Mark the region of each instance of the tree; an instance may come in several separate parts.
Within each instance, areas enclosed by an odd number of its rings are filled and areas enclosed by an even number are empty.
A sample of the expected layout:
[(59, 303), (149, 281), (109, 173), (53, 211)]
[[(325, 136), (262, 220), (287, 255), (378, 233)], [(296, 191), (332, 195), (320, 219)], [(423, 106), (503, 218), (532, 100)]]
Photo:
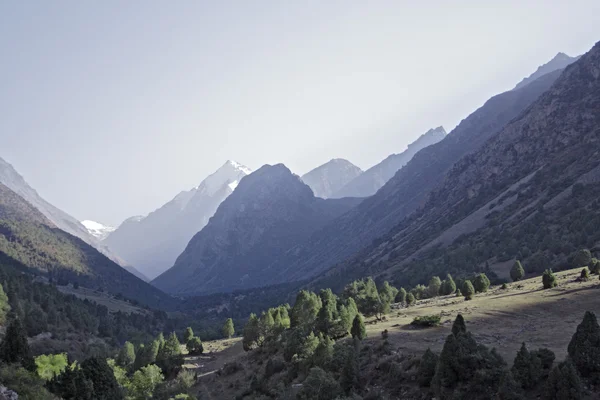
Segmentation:
[(561, 363), (552, 370), (546, 382), (546, 386), (543, 394), (542, 399), (547, 400), (579, 400), (583, 398), (582, 389), (582, 384), (575, 367), (569, 360)]
[(331, 330), (333, 329), (336, 318), (337, 310), (337, 304), (336, 297), (330, 289), (323, 289), (320, 293), (320, 297), (322, 306), (318, 312), (316, 320), (316, 329), (321, 332), (325, 334), (330, 334)]
[(466, 333), (467, 331), (466, 324), (464, 318), (462, 314), (458, 314), (454, 322), (451, 330), (453, 335), (456, 336), (460, 333)]
[[(64, 372), (59, 375), (54, 376), (47, 384), (48, 390), (61, 398), (65, 400), (95, 400), (94, 386), (91, 380), (87, 378), (81, 368), (76, 364), (65, 369)], [(122, 398), (118, 396), (117, 399)]]
[(596, 375), (600, 372), (600, 328), (594, 312), (586, 311), (583, 320), (578, 326), (568, 346), (568, 353), (573, 363), (581, 375), (585, 377)]
[(311, 369), (307, 377), (303, 383), (302, 388), (296, 398), (303, 400), (327, 400), (337, 398), (342, 392), (340, 386), (335, 378), (319, 367), (311, 368)]
[(322, 367), (324, 368), (328, 366), (331, 361), (333, 357), (334, 347), (335, 341), (328, 336), (321, 333), (318, 335), (319, 343), (314, 352), (312, 358), (313, 364), (316, 366)]
[(481, 274), (476, 275), (472, 283), (474, 288), (477, 293), (487, 292), (488, 289), (490, 285), (490, 282), (488, 278), (485, 273), (479, 273)]
[[(226, 338), (230, 338), (234, 335), (235, 331), (235, 330), (232, 318), (228, 318), (225, 323), (222, 329), (223, 336)], [(279, 310), (277, 310), (277, 314), (279, 318), (278, 326), (279, 325), (281, 325), (281, 320), (279, 314)]]
[(440, 294), (445, 295), (449, 295), (455, 293), (457, 287), (455, 282), (450, 274), (447, 274), (447, 275), (446, 279), (442, 282), (442, 286), (440, 292)]
[(541, 359), (534, 354), (531, 354), (523, 342), (521, 348), (517, 353), (511, 371), (514, 378), (519, 385), (524, 389), (529, 389), (535, 386), (541, 378), (542, 368), (542, 364)]
[(155, 390), (158, 385), (163, 382), (164, 378), (160, 368), (155, 365), (148, 365), (135, 372), (131, 379), (131, 381), (128, 392), (130, 393), (132, 399), (137, 400), (143, 400), (152, 398)]
[(468, 280), (466, 280), (463, 285), (462, 289), (462, 293), (464, 296), (466, 301), (467, 300), (471, 300), (475, 294), (475, 290), (472, 283)]
[(510, 275), (512, 280), (515, 282), (521, 280), (525, 274), (525, 272), (519, 260), (516, 260), (513, 266), (510, 271)]
[(51, 379), (55, 376), (60, 374), (67, 368), (68, 364), (67, 355), (64, 353), (58, 354), (41, 355), (35, 358), (35, 362), (37, 374), (43, 379), (47, 381)]
[(572, 256), (572, 263), (574, 268), (581, 268), (589, 266), (591, 262), (592, 258), (591, 252), (587, 249), (582, 249), (575, 252)]
[(349, 347), (342, 364), (339, 381), (342, 388), (349, 395), (355, 388), (359, 388), (360, 384), (359, 375), (359, 361), (358, 357), (360, 341), (357, 337), (354, 340), (353, 346)]
[(135, 362), (136, 357), (135, 350), (133, 344), (127, 341), (121, 349), (118, 355), (116, 360), (118, 365), (126, 369), (132, 368)]
[(524, 400), (525, 398), (522, 390), (519, 384), (515, 380), (511, 372), (506, 370), (501, 377), (499, 386), (498, 391), (496, 397), (499, 400)]
[(9, 300), (1, 284), (0, 285), (0, 325), (4, 325), (6, 321), (7, 316), (10, 310)]
[(439, 277), (435, 276), (430, 279), (429, 284), (427, 290), (429, 297), (434, 297), (438, 296), (440, 291), (441, 285), (441, 281)]
[(557, 281), (551, 269), (546, 269), (543, 274), (542, 277), (543, 288), (546, 289), (552, 288), (557, 286)]
[(583, 281), (588, 281), (590, 278), (589, 271), (587, 267), (584, 267), (581, 271), (580, 276), (580, 280)]
[(162, 370), (166, 377), (171, 377), (176, 376), (183, 363), (183, 358), (181, 352), (180, 343), (174, 331), (169, 336), (162, 347), (160, 348), (156, 359), (156, 363)]
[(391, 285), (386, 281), (384, 281), (384, 282), (380, 288), (378, 289), (380, 298), (382, 302), (388, 305), (395, 302), (396, 296), (398, 295), (399, 291), (398, 289)]
[(399, 290), (397, 295), (396, 296), (395, 301), (398, 303), (404, 304), (406, 301), (407, 292), (406, 291), (402, 286)]
[(184, 333), (183, 337), (184, 343), (186, 343), (195, 336), (191, 327), (187, 327)]
[(186, 344), (186, 350), (187, 348), (189, 354), (192, 355), (199, 355), (203, 353), (203, 345), (201, 339), (198, 337), (192, 337)]
[[(5, 399), (17, 399), (30, 400), (56, 400), (56, 397), (51, 394), (44, 386), (44, 380), (39, 377), (34, 373), (23, 368), (13, 364), (0, 366), (0, 382), (5, 387), (0, 398)], [(82, 400), (88, 400), (83, 397)]]
[(321, 300), (315, 293), (303, 290), (297, 294), (295, 303), (291, 311), (291, 327), (295, 327), (304, 325), (309, 326), (313, 324), (320, 308), (321, 308)]
[(268, 311), (266, 312), (262, 312), (261, 316), (259, 320), (259, 331), (260, 335), (259, 340), (259, 345), (263, 345), (262, 344), (264, 340), (272, 335), (275, 325), (275, 323), (272, 314)]
[(367, 337), (366, 336), (366, 330), (364, 322), (362, 317), (361, 314), (357, 314), (353, 321), (351, 330), (351, 334), (353, 338), (359, 338), (357, 339), (362, 340)]
[(420, 362), (419, 367), (417, 374), (418, 382), (421, 386), (429, 387), (432, 379), (435, 374), (435, 371), (438, 359), (438, 356), (434, 353), (428, 348), (422, 357)]
[(123, 394), (117, 382), (113, 372), (105, 359), (97, 357), (92, 357), (85, 360), (81, 364), (81, 370), (86, 379), (90, 381), (93, 386), (94, 400), (112, 400), (123, 399)]
[(244, 350), (248, 351), (252, 349), (257, 346), (260, 338), (259, 322), (257, 317), (253, 312), (249, 317), (248, 321), (244, 328), (242, 341)]
[(600, 272), (600, 260), (596, 259), (597, 258), (592, 258), (590, 262), (589, 268), (591, 273), (594, 274), (598, 275)]
[(304, 327), (296, 327), (287, 332), (283, 354), (285, 361), (290, 362), (295, 357), (299, 359), (308, 359), (312, 357), (319, 344), (319, 338), (315, 336), (313, 332), (307, 333)]
[(0, 345), (0, 360), (10, 364), (11, 363), (20, 363), (25, 368), (30, 371), (35, 371), (35, 364), (31, 354), (26, 335), (19, 318), (18, 317), (13, 319), (8, 326), (4, 337)]
[(406, 302), (407, 306), (413, 305), (416, 301), (415, 297), (412, 293), (408, 293), (406, 296)]

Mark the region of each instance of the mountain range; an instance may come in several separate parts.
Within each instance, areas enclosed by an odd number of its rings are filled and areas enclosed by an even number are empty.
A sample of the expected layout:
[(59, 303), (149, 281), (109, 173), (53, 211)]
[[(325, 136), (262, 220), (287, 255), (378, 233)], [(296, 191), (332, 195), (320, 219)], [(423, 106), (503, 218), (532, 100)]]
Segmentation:
[(109, 234), (102, 243), (146, 276), (152, 279), (173, 265), (177, 257), (181, 254), (192, 237), (206, 225), (217, 209), (220, 203), (232, 193), (244, 176), (250, 174), (251, 170), (243, 165), (233, 161), (227, 161), (224, 165), (201, 182), (200, 185), (188, 191), (181, 192), (170, 201), (155, 211), (144, 217), (132, 217), (123, 222), (118, 228)]
[(529, 76), (525, 78), (520, 82), (516, 85), (514, 89), (519, 89), (534, 81), (544, 75), (555, 71), (564, 69), (567, 66), (578, 60), (580, 56), (575, 57), (571, 57), (565, 54), (566, 53), (559, 52), (553, 59), (546, 63), (538, 67), (536, 71)]
[(333, 159), (328, 162), (312, 170), (301, 177), (302, 181), (308, 185), (312, 189), (315, 197), (328, 198), (354, 179), (361, 175), (364, 172), (358, 167), (344, 159)]

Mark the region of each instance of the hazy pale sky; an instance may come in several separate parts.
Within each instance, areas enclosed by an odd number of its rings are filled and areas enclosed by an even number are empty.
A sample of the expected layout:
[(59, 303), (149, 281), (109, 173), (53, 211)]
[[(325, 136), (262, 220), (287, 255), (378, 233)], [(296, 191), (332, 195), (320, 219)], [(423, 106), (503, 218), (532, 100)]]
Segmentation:
[(200, 181), (230, 158), (255, 169), (264, 164), (281, 162), (300, 175), (332, 158), (343, 157), (365, 169), (392, 153), (398, 153), (429, 128), (444, 125), (448, 131), (491, 96), (511, 88), (560, 51), (573, 55), (584, 53), (600, 38), (600, 0), (494, 1), (430, 1), (426, 2), (402, 1), (147, 1), (0, 1), (0, 156), (11, 163), (45, 199), (76, 217), (115, 225), (131, 215), (146, 214)]

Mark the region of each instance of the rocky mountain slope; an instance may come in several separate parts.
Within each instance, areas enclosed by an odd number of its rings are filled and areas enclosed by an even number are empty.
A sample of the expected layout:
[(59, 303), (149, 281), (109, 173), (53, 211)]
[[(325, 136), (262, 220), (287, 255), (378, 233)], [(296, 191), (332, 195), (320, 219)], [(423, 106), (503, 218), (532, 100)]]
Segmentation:
[[(461, 158), (452, 167), (426, 198), (419, 210), (396, 226), (386, 235), (352, 261), (334, 270), (320, 282), (336, 283), (341, 276), (365, 275), (365, 270), (372, 274), (381, 274), (396, 281), (413, 283), (423, 279), (423, 270), (432, 275), (445, 271), (477, 270), (491, 264), (515, 258), (523, 259), (526, 270), (537, 271), (553, 266), (562, 267), (574, 250), (583, 247), (593, 248), (600, 240), (600, 235), (594, 227), (600, 222), (600, 210), (597, 199), (600, 192), (600, 63), (600, 42), (592, 50), (567, 67), (548, 90), (476, 151)], [(521, 90), (527, 90), (550, 75), (545, 75)]]
[(90, 234), (99, 240), (104, 240), (109, 234), (113, 232), (116, 228), (99, 223), (95, 221), (89, 220), (85, 220), (80, 222), (87, 230)]
[(79, 238), (61, 230), (35, 207), (5, 185), (0, 184), (0, 252), (39, 273), (58, 280), (61, 279), (92, 288), (100, 288), (114, 294), (120, 294), (153, 307), (165, 307), (172, 303), (173, 299), (128, 272)]
[(133, 217), (125, 221), (102, 242), (142, 273), (152, 279), (173, 265), (176, 259), (183, 251), (191, 238), (204, 227), (215, 212), (220, 203), (230, 195), (243, 177), (252, 172), (246, 167), (233, 161), (227, 161), (223, 166), (204, 180), (198, 187), (180, 193), (172, 200), (146, 217)]
[(411, 160), (414, 155), (422, 149), (438, 142), (446, 136), (446, 132), (442, 126), (429, 130), (415, 141), (409, 145), (405, 151), (399, 154), (392, 154), (378, 164), (370, 168), (362, 174), (354, 179), (338, 190), (334, 192), (331, 197), (335, 198), (350, 197), (367, 197), (373, 195), (405, 165)]
[(366, 199), (358, 206), (316, 232), (307, 241), (292, 248), (286, 255), (273, 264), (273, 269), (280, 272), (273, 277), (271, 282), (275, 283), (303, 279), (320, 274), (369, 246), (425, 203), (428, 193), (442, 182), (446, 174), (456, 162), (466, 155), (475, 151), (513, 119), (525, 110), (543, 93), (549, 88), (560, 74), (559, 70), (542, 77), (521, 89), (509, 91), (495, 96), (461, 122), (456, 128), (441, 141), (421, 150), (374, 195)]
[(173, 267), (151, 282), (164, 291), (181, 294), (223, 292), (246, 288), (262, 286), (277, 272), (268, 268), (269, 264), (280, 256), (295, 243), (301, 242), (317, 229), (355, 206), (362, 200), (351, 198), (337, 200), (316, 198), (308, 186), (282, 164), (272, 166), (266, 165), (242, 180), (235, 192), (224, 201), (204, 229), (194, 236), (184, 251), (177, 259)]
[(361, 169), (344, 159), (333, 159), (328, 162), (312, 170), (301, 177), (302, 181), (308, 185), (313, 191), (316, 197), (325, 198), (329, 198), (348, 183), (363, 173)]
[(554, 58), (547, 63), (539, 66), (537, 70), (529, 76), (525, 78), (515, 86), (515, 89), (519, 89), (523, 87), (544, 75), (557, 70), (561, 70), (572, 63), (579, 59), (580, 56), (576, 57), (571, 57), (565, 54), (566, 53), (559, 52)]

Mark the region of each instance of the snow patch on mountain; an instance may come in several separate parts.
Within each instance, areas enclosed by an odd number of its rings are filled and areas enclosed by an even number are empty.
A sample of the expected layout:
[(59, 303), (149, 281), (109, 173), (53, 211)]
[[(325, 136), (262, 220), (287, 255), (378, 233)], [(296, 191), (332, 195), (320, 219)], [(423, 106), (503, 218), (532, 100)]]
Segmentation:
[(112, 232), (116, 229), (116, 228), (99, 223), (95, 221), (89, 220), (85, 220), (80, 222), (87, 230), (91, 235), (101, 240), (105, 238)]

